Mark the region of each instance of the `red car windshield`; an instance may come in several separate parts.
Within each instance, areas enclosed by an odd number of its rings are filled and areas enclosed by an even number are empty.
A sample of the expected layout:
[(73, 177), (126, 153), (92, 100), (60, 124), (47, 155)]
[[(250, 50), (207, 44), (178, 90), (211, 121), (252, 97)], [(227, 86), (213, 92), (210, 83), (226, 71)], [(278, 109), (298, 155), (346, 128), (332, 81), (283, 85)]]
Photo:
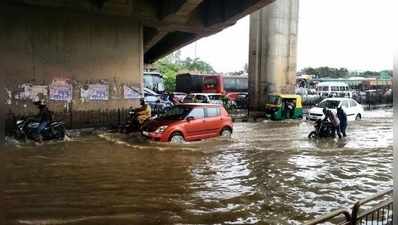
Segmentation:
[(177, 106), (172, 107), (172, 109), (167, 112), (163, 114), (158, 118), (168, 120), (173, 120), (184, 119), (191, 111), (193, 107), (181, 105), (177, 105)]

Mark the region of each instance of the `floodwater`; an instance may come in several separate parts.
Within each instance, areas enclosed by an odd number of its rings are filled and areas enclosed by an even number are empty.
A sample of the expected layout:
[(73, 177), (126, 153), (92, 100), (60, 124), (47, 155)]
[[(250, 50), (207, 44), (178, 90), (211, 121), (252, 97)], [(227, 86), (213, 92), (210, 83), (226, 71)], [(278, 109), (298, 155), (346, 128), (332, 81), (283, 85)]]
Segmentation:
[(83, 225), (172, 224), (300, 224), (319, 215), (341, 207), (348, 207), (356, 201), (377, 192), (392, 187), (393, 134), (392, 129), (392, 111), (367, 111), (364, 120), (350, 123), (346, 140), (326, 140), (310, 141), (306, 135), (313, 129), (311, 123), (294, 121), (278, 122), (236, 123), (233, 137), (229, 140), (217, 139), (180, 145), (149, 143), (143, 139), (108, 133), (77, 137), (63, 143), (49, 143), (39, 147), (28, 145), (11, 145), (0, 151), (1, 164), (0, 169), (2, 192), (0, 210), (3, 214), (3, 224), (50, 225), (54, 224)]

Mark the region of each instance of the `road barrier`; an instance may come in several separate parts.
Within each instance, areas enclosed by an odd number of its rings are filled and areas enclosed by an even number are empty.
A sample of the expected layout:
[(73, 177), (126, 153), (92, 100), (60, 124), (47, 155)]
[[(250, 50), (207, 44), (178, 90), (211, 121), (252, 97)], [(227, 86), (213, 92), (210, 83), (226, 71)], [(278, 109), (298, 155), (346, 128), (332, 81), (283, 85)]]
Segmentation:
[(306, 225), (334, 224), (341, 225), (393, 225), (393, 200), (392, 196), (393, 192), (393, 188), (388, 190), (384, 191), (365, 199), (356, 202), (352, 208), (351, 212), (347, 209), (340, 209), (327, 214), (305, 224)]

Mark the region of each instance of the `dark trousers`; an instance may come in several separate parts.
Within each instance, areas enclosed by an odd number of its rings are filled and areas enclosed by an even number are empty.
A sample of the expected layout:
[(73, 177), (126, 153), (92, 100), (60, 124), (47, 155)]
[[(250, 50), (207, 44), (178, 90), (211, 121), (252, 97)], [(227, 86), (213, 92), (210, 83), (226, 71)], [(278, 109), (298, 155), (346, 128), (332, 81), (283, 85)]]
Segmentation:
[(342, 137), (341, 133), (340, 126), (335, 126), (334, 129), (334, 133), (338, 133), (337, 134), (340, 139)]
[(340, 130), (344, 137), (348, 136), (346, 134), (346, 132), (347, 124), (343, 123), (341, 123), (340, 126)]

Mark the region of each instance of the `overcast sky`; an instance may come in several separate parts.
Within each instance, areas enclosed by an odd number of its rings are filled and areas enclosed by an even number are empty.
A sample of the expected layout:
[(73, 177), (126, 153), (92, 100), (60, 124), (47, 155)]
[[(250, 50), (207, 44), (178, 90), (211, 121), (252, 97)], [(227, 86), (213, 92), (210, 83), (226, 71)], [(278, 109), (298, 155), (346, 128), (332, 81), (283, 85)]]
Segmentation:
[[(316, 67), (320, 66), (345, 67), (351, 70), (375, 70), (392, 69), (392, 61), (395, 43), (398, 39), (393, 35), (398, 28), (398, 0), (300, 0), (300, 12), (298, 46), (298, 70), (308, 66)], [(198, 57), (210, 63), (217, 72), (228, 72), (241, 70), (248, 61), (249, 17), (245, 17), (232, 26), (217, 34), (200, 40), (182, 49), (182, 57)]]

